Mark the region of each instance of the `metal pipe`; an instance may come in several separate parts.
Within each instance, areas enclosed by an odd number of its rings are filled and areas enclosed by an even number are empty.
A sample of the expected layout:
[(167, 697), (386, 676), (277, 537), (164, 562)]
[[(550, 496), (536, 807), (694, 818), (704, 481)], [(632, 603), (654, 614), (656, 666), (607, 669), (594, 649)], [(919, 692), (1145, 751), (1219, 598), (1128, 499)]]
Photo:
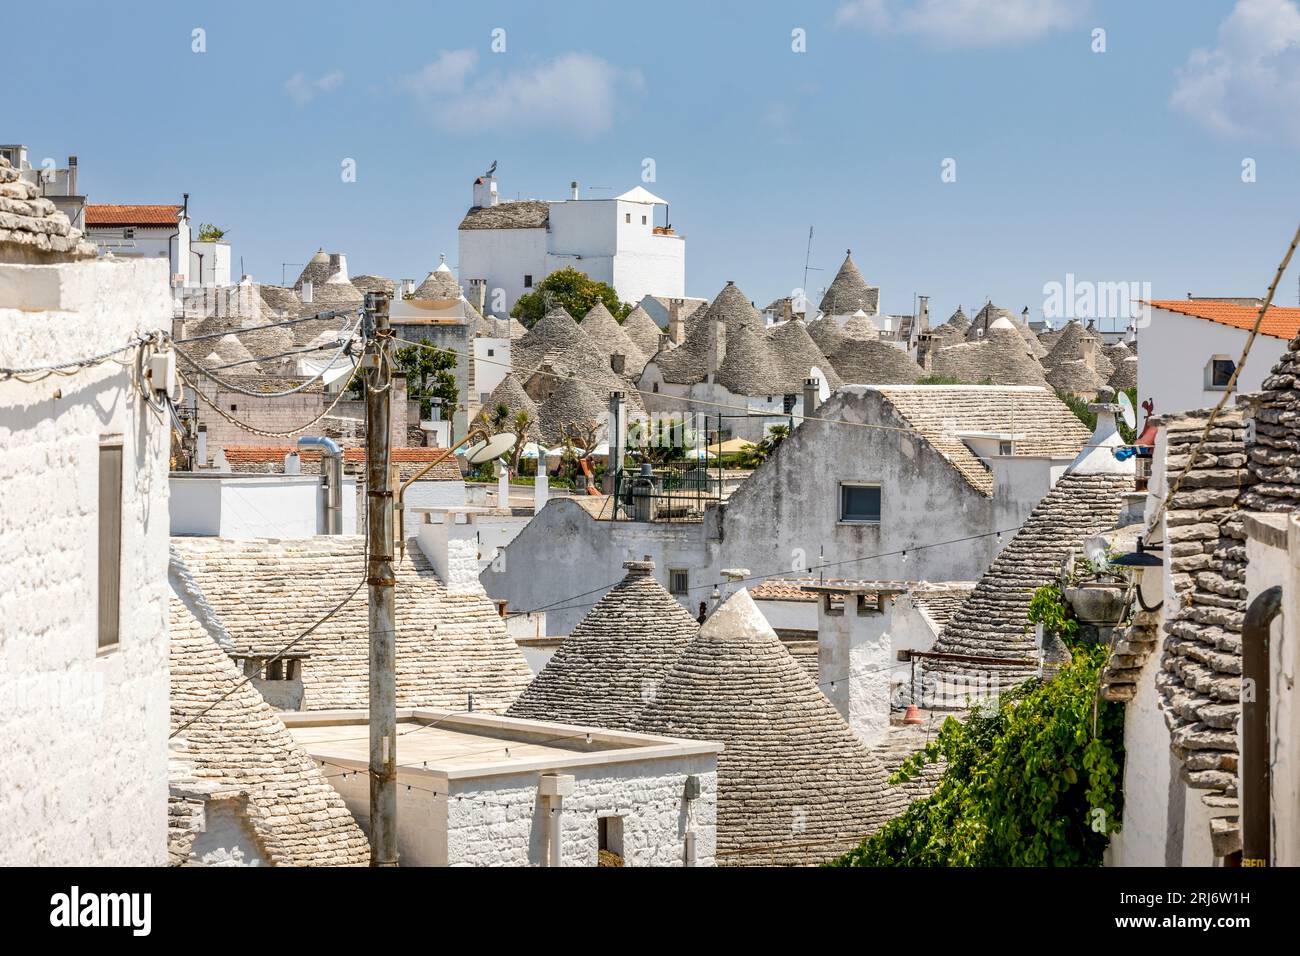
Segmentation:
[(1242, 713), (1241, 794), (1242, 867), (1267, 867), (1271, 865), (1271, 812), (1270, 643), (1271, 624), (1281, 611), (1282, 591), (1281, 586), (1273, 586), (1258, 594), (1248, 607), (1243, 621), (1241, 700)]
[(342, 493), (344, 453), (342, 447), (332, 439), (322, 436), (301, 436), (298, 441), (299, 447), (317, 447), (322, 449), (322, 467), (321, 471), (326, 490), (326, 535), (342, 535)]

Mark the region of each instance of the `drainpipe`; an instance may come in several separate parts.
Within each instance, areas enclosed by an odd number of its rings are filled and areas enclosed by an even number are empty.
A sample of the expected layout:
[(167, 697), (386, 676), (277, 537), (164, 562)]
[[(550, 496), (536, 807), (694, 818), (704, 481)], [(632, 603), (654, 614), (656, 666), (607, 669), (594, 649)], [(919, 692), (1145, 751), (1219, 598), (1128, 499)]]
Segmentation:
[(299, 437), (298, 446), (303, 447), (317, 447), (322, 449), (321, 469), (326, 488), (326, 535), (342, 535), (343, 448), (329, 437), (309, 436)]
[(1270, 625), (1281, 611), (1282, 590), (1280, 586), (1273, 586), (1262, 592), (1251, 602), (1244, 619), (1242, 637), (1242, 736), (1241, 773), (1242, 867), (1268, 867), (1271, 863), (1271, 851), (1270, 684)]

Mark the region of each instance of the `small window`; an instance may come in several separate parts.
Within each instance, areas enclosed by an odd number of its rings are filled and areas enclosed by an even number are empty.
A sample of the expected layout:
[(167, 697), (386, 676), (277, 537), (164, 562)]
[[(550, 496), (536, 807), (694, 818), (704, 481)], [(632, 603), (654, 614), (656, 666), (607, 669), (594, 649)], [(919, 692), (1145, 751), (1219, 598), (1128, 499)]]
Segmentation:
[(1207, 388), (1221, 390), (1226, 389), (1236, 366), (1233, 360), (1225, 358), (1213, 358), (1207, 368)]
[(654, 382), (652, 386), (653, 393), (659, 393), (659, 382)]
[(1010, 441), (999, 441), (998, 454), (1001, 456), (1009, 456), (1013, 455), (1013, 443)]
[(531, 288), (533, 284), (533, 276), (530, 274), (525, 274), (524, 279), (524, 286), (527, 288)]
[(127, 228), (123, 230), (123, 239), (133, 239), (135, 236), (135, 230), (132, 228)]
[(489, 357), (493, 357), (495, 353), (494, 349), (490, 348), (488, 349), (487, 350), (487, 356)]
[(236, 412), (237, 410), (237, 404), (232, 403), (230, 407), (230, 411), (232, 412)]
[(642, 225), (646, 225), (647, 223), (647, 218), (644, 214), (641, 218)]
[(631, 214), (629, 213), (625, 213), (625, 223), (630, 224), (631, 220)]
[(686, 569), (669, 569), (669, 590), (671, 594), (678, 595), (684, 595), (689, 593), (689, 571)]
[(783, 413), (787, 414), (791, 413), (795, 406), (798, 396), (794, 394), (785, 394), (783, 397)]
[(122, 478), (123, 450), (121, 444), (102, 444), (99, 451), (98, 500), (98, 629), (97, 648), (103, 649), (118, 645), (120, 637), (120, 575), (122, 519)]
[(881, 488), (877, 485), (840, 483), (840, 521), (850, 523), (879, 523), (881, 516)]

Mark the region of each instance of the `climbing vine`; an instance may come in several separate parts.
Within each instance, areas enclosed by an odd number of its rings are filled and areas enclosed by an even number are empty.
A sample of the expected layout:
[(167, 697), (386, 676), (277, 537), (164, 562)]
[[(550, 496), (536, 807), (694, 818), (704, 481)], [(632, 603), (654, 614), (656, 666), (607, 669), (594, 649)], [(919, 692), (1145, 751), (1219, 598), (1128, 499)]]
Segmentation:
[(1067, 643), (1077, 635), (1079, 624), (1065, 603), (1060, 585), (1055, 582), (1038, 588), (1032, 596), (1027, 615), (1029, 625), (1042, 624), (1045, 633), (1054, 634)]
[(950, 716), (931, 745), (907, 760), (894, 777), (897, 783), (919, 773), (928, 762), (946, 761), (945, 771), (932, 795), (916, 802), (857, 848), (829, 864), (839, 866), (1098, 866), (1110, 835), (1119, 829), (1123, 754), (1122, 708), (1098, 698), (1098, 678), (1107, 656), (1106, 647), (1074, 645), (1071, 659), (1051, 681), (1024, 683), (993, 705), (974, 712), (962, 723)]

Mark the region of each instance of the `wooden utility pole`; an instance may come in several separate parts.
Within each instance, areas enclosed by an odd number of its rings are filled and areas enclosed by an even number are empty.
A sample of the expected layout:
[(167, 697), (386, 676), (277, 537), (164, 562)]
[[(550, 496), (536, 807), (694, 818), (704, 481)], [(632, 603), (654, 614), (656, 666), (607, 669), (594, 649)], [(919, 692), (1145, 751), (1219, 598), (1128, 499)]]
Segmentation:
[(366, 409), (367, 449), (366, 497), (367, 505), (367, 560), (369, 656), (369, 730), (370, 836), (371, 866), (396, 866), (398, 861), (396, 820), (395, 603), (393, 493), (390, 481), (391, 402), (393, 378), (388, 296), (384, 293), (366, 294), (366, 326), (371, 338), (363, 359)]

